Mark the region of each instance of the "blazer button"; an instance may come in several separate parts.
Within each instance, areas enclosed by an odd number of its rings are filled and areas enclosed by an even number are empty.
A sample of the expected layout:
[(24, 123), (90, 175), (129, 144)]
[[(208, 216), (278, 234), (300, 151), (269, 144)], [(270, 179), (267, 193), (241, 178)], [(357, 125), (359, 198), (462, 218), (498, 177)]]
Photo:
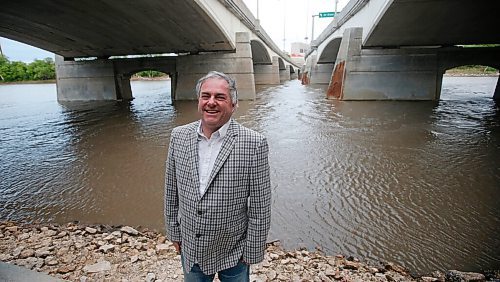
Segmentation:
[(202, 215), (203, 212), (200, 210), (196, 213), (198, 213), (198, 215)]
[(201, 234), (197, 234), (195, 235), (197, 239), (198, 238), (199, 238), (203, 235)]

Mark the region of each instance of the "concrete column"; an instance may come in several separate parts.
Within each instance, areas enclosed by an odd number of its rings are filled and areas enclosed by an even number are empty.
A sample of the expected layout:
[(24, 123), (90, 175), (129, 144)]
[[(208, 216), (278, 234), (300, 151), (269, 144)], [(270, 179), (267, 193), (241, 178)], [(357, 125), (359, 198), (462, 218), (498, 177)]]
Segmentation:
[(497, 80), (497, 82), (494, 94), (493, 99), (500, 102), (500, 77), (498, 77)]
[(117, 85), (115, 78), (113, 63), (107, 60), (79, 61), (64, 61), (63, 57), (56, 55), (55, 63), (56, 67), (57, 100), (62, 101), (78, 101), (101, 100), (117, 100)]
[(345, 29), (329, 87), (327, 93), (327, 97), (348, 100), (434, 100), (439, 99), (441, 80), (442, 76), (438, 68), (438, 57), (437, 50), (412, 48), (404, 49), (361, 49), (362, 28), (357, 28)]
[(290, 80), (293, 80), (298, 79), (298, 69), (296, 69), (294, 70), (292, 65), (290, 65), (288, 66), (290, 75)]
[(117, 87), (117, 93), (118, 93), (117, 97), (118, 99), (127, 100), (131, 100), (133, 99), (130, 80), (131, 76), (122, 74), (115, 74), (116, 83)]
[(333, 64), (315, 64), (311, 69), (311, 73), (309, 74), (310, 80), (310, 84), (329, 84), (330, 82), (334, 66)]
[(286, 66), (285, 69), (279, 70), (280, 82), (281, 83), (283, 83), (290, 80), (290, 71), (289, 67), (291, 66)]
[(260, 85), (276, 85), (280, 84), (280, 76), (278, 58), (277, 56), (273, 56), (272, 59), (272, 65), (254, 65), (255, 83), (255, 84)]
[(205, 75), (210, 71), (214, 70), (223, 72), (232, 77), (236, 80), (237, 84), (239, 99), (244, 100), (251, 100), (255, 99), (255, 85), (253, 65), (249, 33), (239, 31), (236, 35), (236, 53), (220, 53), (197, 55), (189, 55), (177, 57), (177, 75), (175, 93), (175, 100), (196, 100), (195, 86), (198, 79)]
[(301, 70), (302, 70), (300, 77), (301, 77), (301, 82), (303, 85), (307, 85), (310, 84), (310, 75), (312, 71), (313, 65), (315, 65), (317, 60), (317, 52), (315, 49), (312, 54), (308, 56), (306, 60), (304, 65)]

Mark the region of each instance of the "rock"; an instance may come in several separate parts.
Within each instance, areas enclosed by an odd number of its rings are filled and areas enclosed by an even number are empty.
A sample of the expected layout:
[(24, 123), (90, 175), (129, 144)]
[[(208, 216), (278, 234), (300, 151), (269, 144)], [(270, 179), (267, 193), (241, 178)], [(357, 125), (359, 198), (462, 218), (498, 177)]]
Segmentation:
[(139, 234), (139, 232), (135, 229), (131, 227), (127, 226), (125, 226), (121, 228), (120, 231), (127, 233), (127, 234), (135, 236)]
[(426, 277), (424, 276), (420, 278), (423, 282), (432, 282), (439, 281), (439, 279), (434, 277)]
[(47, 230), (49, 231), (45, 232), (45, 236), (47, 236), (51, 237), (56, 235), (57, 233), (56, 231), (52, 230)]
[(45, 260), (45, 264), (51, 266), (57, 265), (58, 263), (57, 259), (56, 259), (53, 257), (47, 257)]
[(22, 241), (28, 239), (30, 236), (30, 234), (26, 233), (21, 233), (23, 234), (19, 235), (18, 239)]
[(10, 227), (6, 227), (5, 229), (10, 232), (14, 233), (18, 231), (18, 227), (16, 226), (12, 226)]
[(159, 255), (165, 255), (169, 253), (171, 249), (169, 245), (165, 244), (159, 244), (157, 245), (156, 246), (156, 253)]
[(279, 255), (275, 254), (276, 253), (271, 253), (270, 256), (271, 259), (275, 260), (279, 259)]
[(435, 271), (431, 273), (431, 276), (438, 279), (438, 281), (443, 282), (445, 282), (446, 276), (445, 278), (445, 273), (444, 273), (440, 271)]
[(38, 257), (44, 258), (50, 255), (51, 255), (52, 251), (51, 253), (51, 248), (46, 247), (42, 247), (44, 248), (41, 248), (35, 251), (35, 256)]
[(406, 275), (408, 275), (409, 272), (408, 271), (405, 267), (392, 263), (388, 263), (385, 265), (385, 269), (389, 271), (392, 271), (400, 273)]
[(64, 265), (62, 266), (57, 269), (57, 273), (65, 274), (71, 272), (73, 272), (76, 268), (76, 266), (74, 265)]
[(16, 247), (13, 251), (12, 255), (15, 257), (18, 257), (24, 249), (26, 247), (22, 246), (17, 246), (19, 247)]
[(156, 277), (157, 276), (153, 273), (148, 273), (145, 280), (147, 282), (151, 282), (155, 281)]
[(269, 280), (272, 280), (276, 278), (277, 276), (277, 275), (276, 271), (272, 270), (271, 270), (267, 272), (266, 275)]
[(97, 229), (89, 227), (87, 227), (86, 226), (85, 231), (91, 234), (95, 234), (97, 231)]
[(351, 261), (346, 261), (344, 267), (346, 269), (356, 270), (359, 269), (360, 265), (360, 263)]
[(139, 259), (137, 255), (132, 256), (130, 259), (132, 264), (133, 263), (134, 263), (138, 261)]
[(107, 252), (112, 251), (115, 249), (115, 245), (110, 244), (106, 244), (99, 247), (99, 251), (101, 251), (105, 253), (109, 253)]
[(107, 271), (111, 270), (111, 263), (105, 260), (91, 265), (86, 265), (83, 269), (84, 272), (91, 273), (95, 273), (100, 272)]
[(56, 237), (58, 239), (62, 238), (68, 235), (69, 234), (65, 231), (61, 231), (63, 232), (58, 233)]
[(446, 273), (445, 277), (446, 281), (453, 282), (479, 282), (486, 281), (484, 275), (479, 273), (467, 272), (463, 272), (455, 270), (451, 270)]
[(24, 259), (28, 258), (29, 257), (33, 257), (35, 255), (35, 251), (32, 249), (26, 249), (20, 252), (22, 253), (19, 254), (19, 258)]

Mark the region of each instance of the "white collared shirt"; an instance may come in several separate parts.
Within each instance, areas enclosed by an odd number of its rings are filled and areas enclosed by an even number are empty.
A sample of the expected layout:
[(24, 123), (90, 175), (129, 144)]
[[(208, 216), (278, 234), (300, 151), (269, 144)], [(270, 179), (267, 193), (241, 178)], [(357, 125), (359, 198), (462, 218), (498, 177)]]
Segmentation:
[(200, 195), (203, 196), (206, 191), (210, 175), (214, 167), (216, 159), (221, 149), (223, 141), (227, 133), (230, 120), (220, 128), (220, 129), (213, 133), (209, 139), (204, 135), (201, 126), (201, 121), (197, 131), (198, 135), (198, 144), (199, 166), (199, 176), (200, 188), (199, 186)]

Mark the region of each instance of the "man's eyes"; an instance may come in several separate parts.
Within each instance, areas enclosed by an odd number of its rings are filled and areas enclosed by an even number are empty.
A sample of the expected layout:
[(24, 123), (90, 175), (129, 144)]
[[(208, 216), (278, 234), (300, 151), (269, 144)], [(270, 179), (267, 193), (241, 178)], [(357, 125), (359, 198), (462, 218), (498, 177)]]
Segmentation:
[[(214, 99), (218, 100), (219, 101), (223, 101), (227, 100), (227, 99), (226, 95), (221, 94), (219, 95), (215, 95)], [(207, 94), (202, 94), (201, 97), (202, 99), (206, 100), (210, 99), (211, 95)]]

